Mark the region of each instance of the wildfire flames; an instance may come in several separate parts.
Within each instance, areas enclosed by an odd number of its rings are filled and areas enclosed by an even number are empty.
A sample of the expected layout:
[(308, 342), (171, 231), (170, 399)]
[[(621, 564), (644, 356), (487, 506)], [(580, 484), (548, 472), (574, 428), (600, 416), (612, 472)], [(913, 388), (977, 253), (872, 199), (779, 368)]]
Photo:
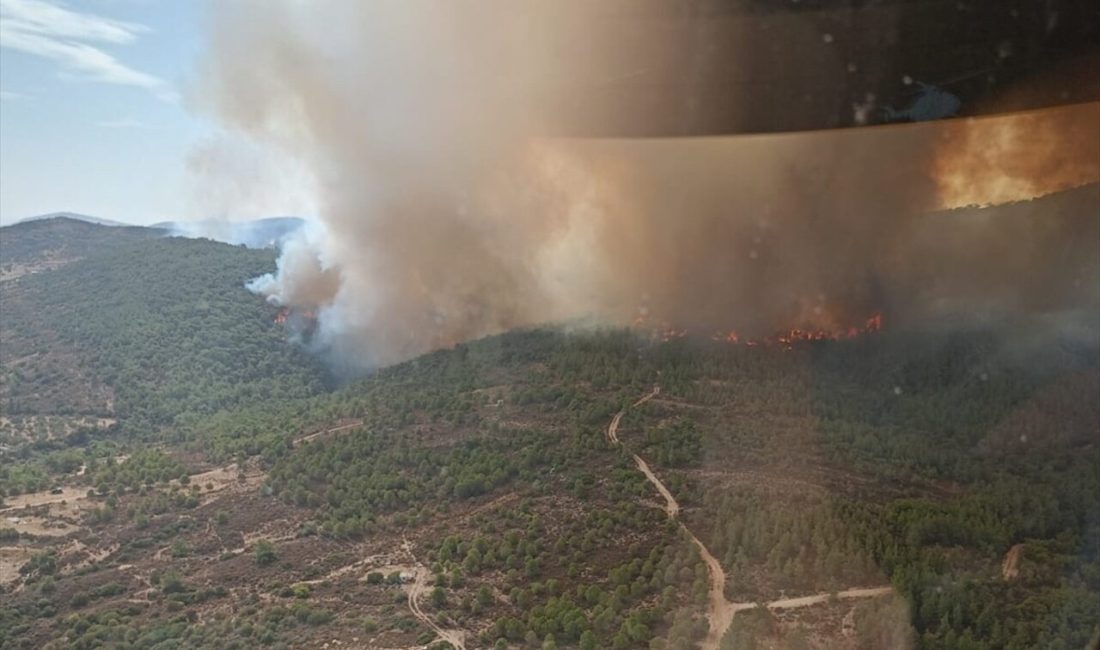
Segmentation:
[[(251, 281), (248, 288), (292, 312), (264, 312), (296, 335), (301, 324), (312, 330), (311, 348), (340, 365), (368, 370), (409, 359), (443, 345), (544, 323), (626, 324), (643, 301), (649, 321), (638, 329), (664, 338), (713, 336), (741, 345), (808, 346), (807, 341), (847, 338), (882, 326), (866, 316), (887, 305), (891, 328), (957, 321), (975, 325), (1038, 317), (1062, 329), (1064, 315), (1096, 306), (1095, 233), (1081, 208), (1012, 207), (1014, 202), (1094, 182), (1099, 171), (1098, 102), (1010, 114), (1032, 93), (1030, 77), (1020, 76), (1020, 98), (992, 96), (962, 112), (992, 116), (813, 131), (675, 137), (680, 131), (726, 113), (737, 124), (753, 125), (761, 101), (787, 124), (803, 110), (757, 93), (723, 94), (659, 137), (622, 137), (646, 122), (648, 110), (621, 117), (591, 89), (593, 83), (615, 90), (639, 66), (680, 65), (667, 36), (683, 33), (683, 16), (643, 9), (628, 47), (606, 36), (607, 3), (533, 2), (416, 3), (402, 2), (311, 3), (271, 0), (257, 13), (245, 3), (220, 3), (195, 100), (227, 132), (288, 169), (317, 221), (284, 241), (275, 272)], [(1034, 76), (1037, 97), (1062, 84), (1090, 84), (1093, 70), (1075, 66), (1049, 82)], [(614, 129), (571, 129), (586, 113)], [(940, 214), (941, 209), (990, 204), (1006, 209)], [(318, 309), (316, 324), (298, 320), (306, 308)], [(266, 197), (278, 183), (260, 182), (256, 196)], [(652, 105), (653, 115), (679, 104), (662, 100)], [(247, 174), (206, 175), (241, 183)], [(753, 56), (728, 63), (753, 69)], [(609, 3), (630, 15), (630, 1)]]
[(933, 168), (942, 208), (993, 205), (1030, 199), (1095, 182), (1100, 178), (1100, 101), (1048, 109), (950, 122), (941, 127), (941, 143)]
[(307, 324), (311, 324), (315, 322), (317, 318), (316, 312), (312, 309), (296, 310), (289, 307), (281, 307), (272, 320), (275, 325), (286, 326), (291, 319), (299, 319)]
[[(854, 338), (881, 330), (884, 323), (883, 314), (876, 312), (865, 320), (861, 326), (852, 326), (841, 329), (811, 329), (793, 328), (768, 336), (757, 338), (748, 338), (740, 336), (736, 330), (714, 332), (710, 336), (711, 340), (750, 347), (763, 346), (780, 346), (787, 350), (792, 350), (797, 343), (817, 341), (834, 341)], [(653, 337), (666, 342), (673, 339), (686, 337), (689, 333), (688, 328), (675, 328), (666, 324), (652, 330)], [(639, 316), (634, 322), (635, 327), (644, 327), (647, 323), (647, 318)]]

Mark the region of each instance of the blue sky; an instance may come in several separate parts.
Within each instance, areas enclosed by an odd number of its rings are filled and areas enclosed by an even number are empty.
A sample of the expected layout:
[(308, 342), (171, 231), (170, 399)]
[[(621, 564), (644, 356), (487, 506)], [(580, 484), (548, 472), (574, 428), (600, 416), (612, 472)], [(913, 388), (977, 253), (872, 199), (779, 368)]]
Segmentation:
[(187, 93), (202, 46), (203, 3), (187, 0), (92, 0), (62, 2), (58, 0), (0, 0), (0, 222), (7, 224), (29, 216), (56, 211), (72, 211), (135, 223), (150, 223), (167, 219), (200, 218), (188, 196), (186, 159), (197, 143), (217, 132), (214, 126), (188, 109)]

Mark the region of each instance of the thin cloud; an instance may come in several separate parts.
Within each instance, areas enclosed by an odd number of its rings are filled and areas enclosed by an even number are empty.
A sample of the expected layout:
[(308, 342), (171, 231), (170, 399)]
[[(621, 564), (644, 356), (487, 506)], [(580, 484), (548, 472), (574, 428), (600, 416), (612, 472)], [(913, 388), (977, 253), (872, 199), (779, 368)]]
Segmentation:
[(144, 88), (165, 101), (175, 101), (178, 97), (175, 91), (162, 79), (127, 66), (103, 50), (88, 43), (127, 44), (149, 29), (143, 25), (111, 19), (93, 14), (76, 12), (42, 0), (0, 0), (0, 46), (48, 59), (60, 64), (64, 71), (79, 78), (98, 82)]
[(121, 44), (132, 42), (139, 33), (150, 31), (144, 25), (111, 19), (90, 14), (79, 13), (39, 0), (0, 0), (0, 8), (5, 19), (20, 22), (20, 30), (53, 37)]
[(15, 101), (29, 98), (29, 95), (20, 92), (5, 90), (0, 90), (0, 101)]

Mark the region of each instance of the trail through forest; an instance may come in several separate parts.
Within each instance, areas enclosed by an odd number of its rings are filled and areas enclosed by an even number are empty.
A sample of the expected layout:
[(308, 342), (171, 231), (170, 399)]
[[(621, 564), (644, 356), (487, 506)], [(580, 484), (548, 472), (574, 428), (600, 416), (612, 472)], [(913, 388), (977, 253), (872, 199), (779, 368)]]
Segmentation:
[[(679, 518), (681, 508), (669, 490), (639, 455), (631, 454), (635, 464), (666, 501), (665, 511), (669, 518), (675, 520), (697, 548), (708, 569), (710, 584), (708, 592), (708, 633), (701, 645), (702, 650), (717, 650), (736, 612), (756, 608), (756, 602), (731, 602), (725, 596), (726, 574), (721, 565), (700, 540)], [(800, 597), (781, 599), (765, 604), (768, 609), (790, 609), (828, 602), (833, 596), (830, 592)], [(882, 596), (892, 592), (892, 587), (855, 588), (836, 593), (838, 599), (849, 599)], [(626, 411), (625, 407), (615, 414), (607, 429), (607, 438), (613, 444), (621, 446), (617, 430)], [(633, 403), (631, 408), (636, 408), (660, 394), (660, 385), (655, 385), (652, 391)]]
[(466, 650), (465, 643), (465, 635), (463, 631), (443, 628), (435, 623), (420, 607), (420, 599), (428, 589), (428, 581), (432, 573), (425, 567), (417, 562), (411, 551), (411, 546), (406, 539), (404, 545), (404, 550), (412, 562), (415, 569), (413, 573), (413, 582), (409, 585), (408, 598), (408, 604), (413, 615), (436, 633), (441, 641), (449, 642), (455, 650)]
[[(720, 641), (739, 606), (727, 600), (724, 593), (726, 575), (720, 564), (704, 545), (679, 518), (680, 508), (673, 495), (639, 455), (631, 454), (635, 464), (666, 501), (665, 511), (670, 519), (676, 520), (680, 527), (689, 537), (698, 549), (707, 566), (710, 577), (710, 585), (708, 595), (709, 604), (707, 616), (709, 627), (708, 634), (702, 645), (703, 650), (717, 650)], [(625, 413), (625, 409), (621, 409), (613, 418), (607, 430), (607, 437), (612, 444), (621, 445), (617, 433), (620, 422)], [(652, 391), (632, 404), (632, 408), (638, 407), (659, 394), (661, 386), (655, 385)], [(741, 608), (753, 607), (753, 604), (743, 604)]]
[(358, 419), (349, 423), (326, 429), (321, 430), (299, 438), (294, 441), (294, 447), (309, 442), (322, 436), (336, 433), (363, 425), (363, 419)]
[[(770, 602), (766, 605), (768, 609), (788, 609), (802, 607), (827, 602), (832, 598), (834, 594), (818, 594), (802, 597), (782, 599)], [(893, 591), (889, 586), (869, 588), (854, 588), (835, 593), (836, 599), (849, 599), (873, 597), (889, 594)]]

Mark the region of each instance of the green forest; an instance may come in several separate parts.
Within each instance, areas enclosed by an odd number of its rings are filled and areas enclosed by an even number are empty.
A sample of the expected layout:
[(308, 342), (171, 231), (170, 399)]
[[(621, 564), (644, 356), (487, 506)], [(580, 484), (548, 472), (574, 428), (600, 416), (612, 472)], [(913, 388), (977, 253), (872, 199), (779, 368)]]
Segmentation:
[[(764, 603), (791, 596), (889, 584), (900, 597), (861, 602), (852, 607), (853, 647), (878, 648), (907, 642), (928, 650), (1085, 648), (1100, 622), (1100, 359), (1096, 351), (1052, 343), (1023, 349), (1007, 331), (885, 331), (850, 340), (800, 343), (792, 349), (739, 346), (688, 337), (666, 341), (629, 329), (565, 330), (549, 326), (509, 332), (431, 353), (349, 382), (336, 383), (318, 359), (273, 322), (276, 309), (243, 288), (246, 280), (273, 269), (276, 253), (196, 240), (137, 237), (52, 269), (5, 281), (2, 306), (4, 358), (37, 359), (5, 368), (0, 436), (0, 498), (66, 485), (89, 491), (97, 507), (86, 514), (87, 542), (116, 535), (118, 548), (102, 566), (69, 567), (57, 552), (38, 552), (20, 568), (22, 591), (0, 594), (0, 648), (198, 648), (291, 647), (317, 630), (342, 629), (437, 639), (406, 610), (400, 575), (369, 574), (342, 593), (320, 582), (349, 549), (393, 539), (432, 572), (423, 607), (436, 620), (471, 631), (469, 647), (691, 649), (706, 634), (707, 568), (684, 531), (665, 517), (659, 497), (629, 456), (643, 456), (677, 497), (683, 523), (715, 556), (728, 575), (724, 596), (731, 602)], [(809, 648), (810, 628), (760, 608), (736, 614), (723, 648)], [(144, 585), (117, 570), (157, 550), (179, 565)], [(191, 475), (228, 464), (234, 468), (238, 511)], [(268, 518), (293, 521), (294, 532), (255, 542), (232, 527)], [(218, 582), (219, 574), (255, 589), (233, 603), (234, 618), (205, 613), (226, 610), (237, 584)], [(620, 447), (607, 442), (607, 425), (621, 409)], [(298, 542), (336, 557), (296, 554)], [(1018, 558), (1010, 577), (1001, 564), (1012, 548)], [(0, 525), (1, 540), (21, 539)], [(634, 407), (657, 384), (660, 394)]]
[[(15, 452), (21, 463), (0, 465), (0, 495), (41, 490), (49, 484), (51, 475), (73, 471), (88, 457), (101, 457), (104, 445), (173, 440), (218, 414), (263, 404), (284, 404), (321, 394), (329, 388), (328, 375), (320, 363), (301, 348), (288, 343), (285, 333), (271, 324), (276, 310), (245, 289), (245, 281), (274, 267), (274, 250), (250, 250), (209, 241), (144, 236), (125, 237), (55, 270), (27, 275), (5, 285), (0, 297), (0, 320), (5, 334), (1, 346), (6, 362), (0, 398), (7, 424), (0, 428), (0, 442), (24, 442)], [(32, 245), (5, 232), (5, 260), (9, 246), (18, 252)], [(64, 247), (88, 252), (78, 244), (86, 235), (80, 231), (60, 240)], [(73, 422), (58, 436), (48, 424)], [(99, 417), (111, 423), (106, 430), (89, 423)], [(19, 363), (29, 357), (37, 363)]]

